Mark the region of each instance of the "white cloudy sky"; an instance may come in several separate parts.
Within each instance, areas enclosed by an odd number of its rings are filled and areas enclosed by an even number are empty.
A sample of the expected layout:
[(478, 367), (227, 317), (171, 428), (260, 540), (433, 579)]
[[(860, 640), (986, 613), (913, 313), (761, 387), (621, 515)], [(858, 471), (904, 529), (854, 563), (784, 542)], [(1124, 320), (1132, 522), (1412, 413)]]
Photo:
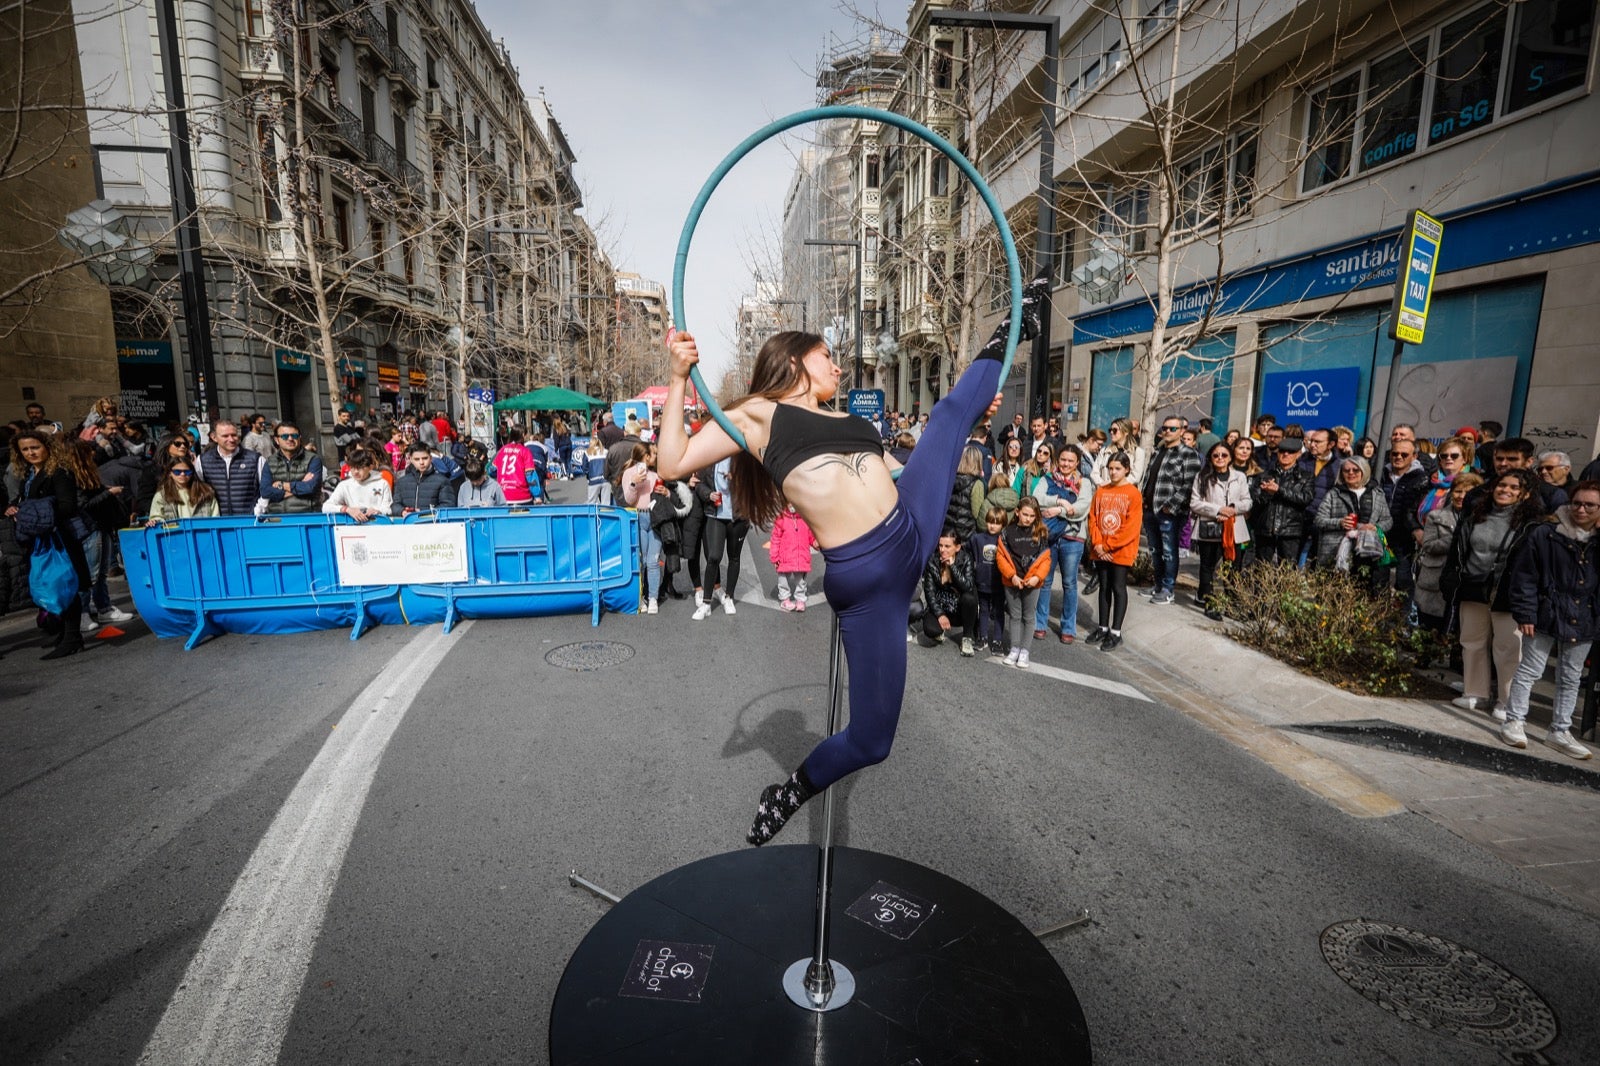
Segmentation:
[[(832, 44), (862, 37), (864, 27), (832, 0), (477, 0), (479, 15), (494, 36), (504, 38), (530, 97), (543, 92), (577, 157), (577, 172), (591, 225), (597, 225), (618, 269), (636, 271), (671, 288), (674, 254), (688, 210), (712, 171), (743, 139), (775, 119), (814, 106), (817, 58)], [(696, 228), (685, 274), (685, 324), (700, 337), (709, 381), (731, 362), (732, 325), (739, 298), (751, 290), (751, 249), (775, 242), (797, 142), (786, 137), (771, 140), (746, 157), (720, 185)], [(903, 27), (906, 6), (896, 0), (880, 0), (887, 21)], [(856, 7), (873, 12), (875, 0), (857, 0)]]

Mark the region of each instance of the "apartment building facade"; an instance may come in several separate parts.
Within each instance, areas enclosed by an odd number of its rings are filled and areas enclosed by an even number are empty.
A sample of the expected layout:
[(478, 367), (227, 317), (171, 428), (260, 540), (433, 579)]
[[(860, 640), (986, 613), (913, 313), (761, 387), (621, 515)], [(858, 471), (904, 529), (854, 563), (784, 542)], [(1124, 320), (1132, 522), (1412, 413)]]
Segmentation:
[[(574, 340), (603, 331), (606, 307), (571, 299), (578, 292), (611, 291), (611, 267), (585, 221), (570, 148), (544, 101), (524, 98), (512, 59), (465, 0), (230, 0), (220, 3), (178, 2), (181, 59), (191, 129), (216, 377), (212, 399), (224, 415), (260, 410), (325, 427), (338, 406), (390, 416), (412, 409), (458, 409), (469, 383), (512, 391), (576, 378)], [(160, 78), (162, 53), (150, 4), (109, 11), (81, 0), (76, 4), (85, 96), (105, 197), (140, 221), (141, 230), (161, 252), (157, 274), (169, 284), (177, 272), (165, 162), (151, 151), (168, 145)], [(158, 286), (155, 300), (113, 298), (119, 350), (170, 367), (176, 417), (189, 412), (194, 400), (184, 324)]]
[[(1360, 2), (1334, 10), (1293, 0), (1051, 2), (1026, 9), (1061, 21), (1056, 162), (1062, 238), (1054, 328), (1062, 370), (1051, 400), (1073, 434), (1129, 414), (1211, 416), (1218, 426), (1246, 426), (1259, 411), (1307, 425), (1349, 425), (1359, 434), (1380, 435), (1394, 342), (1389, 335), (1389, 307), (1405, 260), (1398, 237), (1410, 209), (1422, 210), (1445, 223), (1424, 343), (1403, 347), (1394, 415), (1433, 439), (1485, 419), (1586, 462), (1600, 441), (1600, 303), (1600, 149), (1592, 0)], [(1024, 206), (1036, 186), (1038, 138), (1004, 145), (986, 128), (979, 164), (1008, 208)], [(1038, 43), (1002, 35), (990, 60), (1012, 80), (990, 111), (993, 126), (1020, 108), (1039, 106)]]

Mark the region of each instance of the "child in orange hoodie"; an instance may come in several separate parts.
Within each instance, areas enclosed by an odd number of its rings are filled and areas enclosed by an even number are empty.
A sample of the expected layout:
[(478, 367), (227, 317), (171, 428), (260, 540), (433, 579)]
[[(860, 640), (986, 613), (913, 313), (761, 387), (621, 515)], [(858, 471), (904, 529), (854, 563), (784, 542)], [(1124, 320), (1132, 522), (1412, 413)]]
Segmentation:
[(1102, 651), (1111, 651), (1122, 643), (1121, 630), (1127, 607), (1127, 574), (1137, 558), (1142, 520), (1142, 498), (1138, 488), (1129, 481), (1130, 461), (1126, 453), (1118, 452), (1108, 459), (1105, 468), (1110, 482), (1096, 490), (1087, 520), (1091, 557), (1099, 564), (1101, 577), (1098, 606), (1100, 624), (1087, 639), (1088, 644), (1099, 643)]
[(1005, 661), (1006, 665), (1027, 669), (1030, 664), (1023, 626), (1031, 628), (1042, 586), (1050, 571), (1050, 555), (1048, 549), (1048, 530), (1041, 518), (1039, 504), (1032, 496), (1024, 496), (1018, 502), (1012, 522), (1000, 533), (996, 561), (1007, 593), (1012, 648)]

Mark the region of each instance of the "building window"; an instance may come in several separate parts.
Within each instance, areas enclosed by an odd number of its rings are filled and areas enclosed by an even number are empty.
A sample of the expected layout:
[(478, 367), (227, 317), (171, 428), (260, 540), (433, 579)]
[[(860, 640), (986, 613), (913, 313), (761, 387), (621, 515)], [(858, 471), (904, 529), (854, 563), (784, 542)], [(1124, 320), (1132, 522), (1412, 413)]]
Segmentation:
[(1175, 206), (1176, 226), (1179, 231), (1198, 231), (1247, 213), (1254, 199), (1256, 190), (1257, 132), (1252, 126), (1232, 135), (1220, 143), (1211, 145), (1178, 165), (1176, 169), (1177, 199)]
[(333, 203), (334, 239), (339, 252), (346, 253), (350, 251), (352, 245), (351, 236), (351, 209), (349, 201), (339, 196), (333, 196)]
[(244, 0), (244, 11), (247, 35), (251, 37), (263, 37), (267, 36), (265, 0)]
[(869, 154), (866, 158), (865, 173), (865, 188), (878, 188), (880, 184), (880, 173), (879, 156)]
[(949, 159), (940, 153), (934, 158), (930, 173), (930, 179), (929, 196), (942, 197), (948, 195), (950, 182), (949, 178), (950, 164)]
[(1505, 113), (1512, 113), (1582, 86), (1588, 69), (1592, 42), (1594, 5), (1584, 0), (1530, 0), (1511, 6), (1514, 28), (1512, 33), (1510, 75), (1506, 93)]
[(1583, 89), (1593, 48), (1594, 4), (1563, 0), (1523, 0), (1517, 3), (1483, 5), (1437, 26), (1421, 38), (1342, 75), (1308, 95), (1302, 192), (1308, 193), (1346, 177), (1390, 163), (1545, 102)]
[(277, 156), (276, 137), (271, 121), (262, 117), (257, 123), (258, 155), (261, 175), (264, 207), (267, 221), (273, 223), (281, 222), (283, 218), (280, 193), (280, 174)]
[(1180, 0), (1142, 0), (1143, 15), (1139, 23), (1140, 41), (1149, 40), (1161, 32), (1177, 14), (1180, 8)]
[(1360, 165), (1363, 170), (1410, 155), (1417, 149), (1425, 76), (1424, 60), (1428, 42), (1422, 41), (1404, 48), (1371, 64), (1368, 71), (1367, 106), (1362, 116), (1363, 133)]
[(387, 242), (384, 220), (374, 217), (369, 218), (369, 236), (373, 269), (387, 272), (388, 265), (386, 252)]
[(1063, 50), (1061, 61), (1061, 80), (1065, 87), (1064, 100), (1067, 107), (1076, 104), (1102, 81), (1119, 71), (1124, 62), (1121, 20), (1114, 16), (1106, 16)]
[(1354, 133), (1354, 121), (1360, 93), (1360, 72), (1349, 75), (1313, 94), (1310, 101), (1307, 142), (1308, 156), (1304, 174), (1302, 191), (1308, 192), (1344, 177), (1350, 166)]
[(1496, 93), (1500, 77), (1504, 36), (1504, 19), (1498, 8), (1484, 7), (1446, 26), (1441, 32), (1428, 134), (1430, 143), (1437, 144), (1491, 121), (1494, 115)]
[(953, 77), (953, 40), (940, 40), (935, 42), (931, 63), (930, 81), (935, 90), (947, 90), (952, 87)]

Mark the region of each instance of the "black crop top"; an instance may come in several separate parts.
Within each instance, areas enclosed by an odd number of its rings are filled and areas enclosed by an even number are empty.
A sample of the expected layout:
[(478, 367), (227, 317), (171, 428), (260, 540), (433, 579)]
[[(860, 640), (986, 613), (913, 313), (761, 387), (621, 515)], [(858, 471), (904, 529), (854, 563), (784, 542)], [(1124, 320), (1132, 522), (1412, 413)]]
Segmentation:
[(780, 402), (775, 404), (769, 431), (769, 442), (762, 461), (770, 476), (780, 485), (793, 470), (808, 459), (825, 454), (851, 455), (870, 452), (881, 456), (884, 452), (882, 440), (870, 423), (857, 416), (839, 417), (813, 412), (806, 408)]

